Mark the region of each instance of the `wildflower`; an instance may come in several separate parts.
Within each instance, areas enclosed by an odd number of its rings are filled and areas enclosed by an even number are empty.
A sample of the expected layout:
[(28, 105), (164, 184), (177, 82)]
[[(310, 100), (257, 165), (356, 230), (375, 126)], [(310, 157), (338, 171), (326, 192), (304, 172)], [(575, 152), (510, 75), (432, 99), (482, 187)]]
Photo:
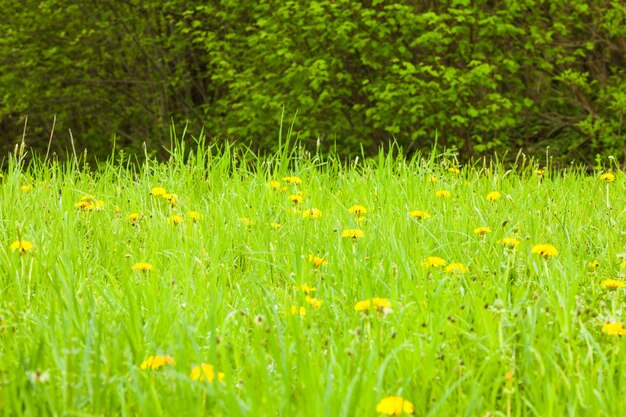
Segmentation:
[(499, 240), (498, 239), (498, 243), (510, 249), (515, 249), (519, 246), (520, 242), (519, 240), (513, 237), (505, 237)]
[(451, 263), (445, 267), (445, 272), (452, 273), (463, 273), (468, 272), (468, 269), (464, 264), (460, 263)]
[[(191, 379), (197, 381), (202, 381), (213, 382), (216, 376), (213, 365), (203, 363), (199, 366), (191, 369), (190, 376)], [(222, 371), (217, 373), (217, 378), (219, 382), (223, 382), (225, 375)]]
[(238, 219), (242, 225), (250, 227), (255, 223), (252, 220), (246, 217), (239, 217), (239, 219)]
[(443, 198), (449, 198), (451, 194), (448, 190), (439, 190), (435, 192), (436, 197)]
[(322, 213), (319, 209), (315, 208), (311, 208), (306, 210), (305, 210), (302, 215), (303, 218), (309, 218), (313, 220), (319, 219), (322, 215)]
[(196, 211), (190, 211), (187, 213), (187, 217), (194, 223), (201, 219), (202, 218), (202, 214), (200, 212)]
[(358, 217), (357, 216), (356, 223), (360, 225), (364, 224), (368, 221), (366, 217), (362, 216)]
[(612, 172), (608, 172), (600, 175), (599, 179), (607, 183), (611, 183), (615, 181), (616, 180), (616, 176)]
[(135, 264), (130, 268), (133, 270), (138, 271), (142, 271), (146, 272), (154, 270), (154, 268), (152, 264), (145, 262), (140, 262)]
[(615, 290), (619, 288), (623, 288), (626, 287), (626, 283), (623, 282), (618, 280), (610, 279), (606, 279), (601, 282), (601, 286), (607, 289), (611, 290)]
[(491, 191), (493, 192), (488, 193), (486, 198), (487, 198), (488, 201), (493, 202), (497, 200), (501, 197), (501, 193), (500, 193), (496, 191)]
[(172, 193), (166, 193), (168, 194), (164, 194), (163, 197), (165, 199), (170, 203), (172, 207), (176, 206), (178, 202), (177, 198), (178, 198), (176, 194)]
[(544, 175), (545, 171), (545, 169), (541, 168), (535, 170), (535, 174), (538, 176), (540, 176)]
[(294, 286), (292, 287), (296, 290), (300, 290), (306, 295), (310, 295), (311, 293), (316, 291), (316, 287), (312, 287), (306, 284), (303, 284), (299, 286)]
[(172, 224), (176, 225), (180, 224), (183, 220), (183, 218), (179, 215), (173, 215), (167, 218), (167, 224)]
[(532, 253), (536, 253), (547, 259), (554, 256), (558, 255), (558, 251), (555, 246), (554, 246), (550, 244), (537, 244), (532, 247), (531, 252)]
[(351, 207), (350, 207), (348, 211), (352, 214), (356, 214), (357, 216), (361, 216), (366, 214), (367, 213), (367, 209), (364, 206), (360, 205), (355, 205)]
[(283, 180), (284, 181), (289, 184), (301, 184), (302, 182), (301, 178), (300, 178), (296, 176), (287, 176), (289, 177), (284, 177)]
[(115, 213), (121, 213), (122, 210), (120, 206), (119, 205), (115, 205), (114, 209)]
[(20, 188), (22, 192), (27, 192), (31, 190), (32, 189), (32, 185), (26, 184), (25, 184), (20, 187)]
[(173, 365), (176, 363), (172, 357), (168, 356), (155, 355), (151, 355), (145, 360), (144, 360), (140, 366), (141, 369), (149, 369), (156, 370), (161, 368), (166, 365)]
[(322, 266), (328, 264), (326, 260), (324, 258), (312, 255), (309, 255), (308, 258), (309, 262), (310, 262), (316, 267)]
[(453, 167), (455, 166), (448, 168), (448, 172), (454, 175), (459, 175), (461, 171), (460, 170), (458, 167)]
[(364, 237), (364, 233), (362, 230), (358, 229), (347, 229), (342, 232), (342, 237), (345, 238), (352, 238), (354, 242), (356, 239)]
[(127, 216), (127, 220), (133, 225), (135, 225), (138, 220), (140, 219), (141, 215), (140, 213), (132, 213)]
[(279, 223), (276, 223), (274, 222), (270, 224), (271, 227), (276, 230), (280, 229), (283, 226)]
[(10, 248), (13, 252), (17, 251), (22, 255), (33, 250), (33, 243), (23, 240), (17, 240), (10, 245)]
[(429, 182), (434, 183), (436, 182), (438, 178), (436, 176), (432, 175), (429, 178)]
[(595, 272), (599, 266), (599, 261), (596, 259), (593, 260), (588, 262), (587, 264), (587, 268), (589, 272)]
[(478, 227), (473, 230), (473, 232), (481, 237), (484, 236), (492, 231), (490, 228), (486, 227)]
[(311, 297), (306, 295), (305, 300), (307, 303), (308, 304), (315, 309), (319, 309), (321, 307), (322, 301), (316, 298)]
[(292, 305), (290, 310), (292, 315), (298, 315), (298, 314), (302, 317), (306, 316), (306, 308), (302, 306), (298, 308), (297, 306), (293, 305)]
[(608, 335), (617, 335), (621, 336), (626, 334), (626, 330), (624, 327), (622, 322), (607, 322), (603, 325), (602, 330), (602, 332)]
[(382, 414), (391, 415), (389, 416), (404, 414), (412, 414), (414, 411), (414, 405), (410, 402), (406, 400), (399, 396), (390, 396), (381, 400), (376, 407), (376, 412)]
[(268, 186), (273, 190), (277, 190), (281, 187), (281, 183), (280, 182), (276, 180), (273, 180), (269, 182)]
[(446, 265), (446, 261), (443, 259), (439, 257), (435, 256), (430, 256), (421, 262), (421, 266), (427, 268), (437, 268)]
[(161, 187), (153, 187), (151, 191), (151, 195), (156, 196), (163, 196), (167, 193), (165, 188)]
[(297, 193), (299, 194), (289, 195), (288, 199), (295, 205), (296, 205), (302, 202), (303, 200), (303, 198), (301, 193)]
[(383, 298), (373, 297), (375, 298), (359, 301), (356, 303), (354, 309), (357, 311), (370, 311), (373, 304), (374, 309), (380, 312), (391, 312), (391, 304), (389, 300)]
[(431, 217), (431, 216), (428, 212), (420, 210), (409, 211), (409, 216), (412, 218), (419, 220), (427, 219)]

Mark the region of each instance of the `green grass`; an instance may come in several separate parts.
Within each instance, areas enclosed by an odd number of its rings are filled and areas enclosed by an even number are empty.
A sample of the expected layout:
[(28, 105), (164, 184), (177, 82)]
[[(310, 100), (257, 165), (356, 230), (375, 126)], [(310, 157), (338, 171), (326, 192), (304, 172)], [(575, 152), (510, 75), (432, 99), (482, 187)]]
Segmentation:
[[(520, 160), (511, 167), (495, 162), (462, 166), (458, 175), (447, 170), (456, 163), (450, 155), (426, 154), (407, 161), (386, 155), (347, 164), (329, 158), (284, 152), (261, 159), (227, 147), (221, 150), (201, 146), (187, 157), (176, 151), (168, 163), (105, 163), (93, 170), (70, 163), (24, 162), (10, 157), (0, 187), (0, 317), (0, 413), (7, 416), (94, 416), (99, 415), (204, 416), (376, 416), (376, 405), (386, 396), (399, 395), (414, 404), (416, 416), (620, 416), (625, 408), (626, 368), (624, 338), (601, 333), (605, 321), (623, 321), (624, 290), (609, 291), (600, 285), (603, 278), (625, 279), (620, 265), (626, 251), (626, 176), (614, 166), (617, 180), (610, 184), (575, 168), (536, 175), (537, 162)], [(190, 369), (205, 362), (226, 375), (223, 383), (191, 380)], [(455, 274), (420, 265), (430, 255), (466, 265), (468, 272)], [(391, 304), (391, 313), (354, 311), (356, 302), (374, 297), (386, 298)], [(176, 362), (157, 370), (141, 369), (142, 362), (151, 355), (170, 355)], [(560, 254), (547, 260), (530, 251), (536, 243), (552, 243)], [(315, 310), (296, 287), (305, 284), (315, 287), (321, 307)], [(74, 206), (85, 195), (105, 203), (101, 210), (84, 211)], [(177, 206), (150, 194), (156, 185), (178, 195)], [(34, 249), (21, 255), (9, 246), (19, 238), (34, 243)], [(506, 249), (497, 241), (512, 235), (522, 242), (515, 251)], [(362, 228), (365, 237), (355, 240), (340, 237), (343, 229)], [(316, 207), (324, 214), (316, 220), (302, 218), (303, 210)], [(368, 210), (361, 222), (348, 209), (358, 203)], [(416, 209), (428, 211), (433, 217), (418, 221), (407, 214)], [(133, 264), (148, 261), (155, 269), (149, 272), (132, 271)], [(315, 268), (308, 260), (309, 254), (326, 258), (327, 265)], [(300, 185), (287, 185), (281, 178), (291, 175), (302, 178)], [(301, 191), (304, 200), (295, 207), (287, 197)], [(479, 225), (492, 229), (483, 239), (472, 231)], [(167, 224), (173, 213), (185, 218), (180, 225)], [(195, 224), (186, 215), (195, 210), (203, 215)], [(502, 198), (490, 203), (485, 196), (495, 190)], [(142, 214), (134, 225), (126, 217), (133, 212)], [(596, 258), (600, 266), (593, 272), (586, 265)], [(434, 192), (445, 189), (452, 195), (439, 199)], [(270, 180), (281, 180), (281, 189), (272, 190)], [(304, 306), (306, 315), (290, 313)]]

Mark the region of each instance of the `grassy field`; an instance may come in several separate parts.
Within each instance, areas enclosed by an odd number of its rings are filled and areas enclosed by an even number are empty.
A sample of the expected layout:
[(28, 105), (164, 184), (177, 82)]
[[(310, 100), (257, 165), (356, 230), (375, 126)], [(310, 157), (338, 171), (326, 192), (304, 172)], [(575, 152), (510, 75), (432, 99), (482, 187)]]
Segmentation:
[(423, 416), (619, 416), (626, 410), (626, 363), (623, 321), (626, 230), (626, 180), (612, 159), (591, 174), (576, 169), (554, 170), (548, 164), (519, 158), (514, 165), (488, 161), (461, 167), (451, 155), (430, 153), (406, 161), (386, 155), (347, 164), (302, 153), (282, 153), (259, 160), (248, 153), (201, 148), (186, 158), (177, 150), (168, 163), (104, 163), (95, 169), (74, 163), (25, 163), (14, 155), (5, 162), (0, 188), (0, 276), (0, 414), (7, 416), (136, 416), (372, 416), (392, 414)]

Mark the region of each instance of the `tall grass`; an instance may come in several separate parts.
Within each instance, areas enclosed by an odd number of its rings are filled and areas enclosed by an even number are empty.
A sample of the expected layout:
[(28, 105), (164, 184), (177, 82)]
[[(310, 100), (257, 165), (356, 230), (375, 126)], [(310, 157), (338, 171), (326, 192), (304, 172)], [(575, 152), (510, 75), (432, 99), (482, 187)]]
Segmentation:
[[(416, 416), (504, 416), (621, 415), (625, 405), (626, 371), (623, 337), (602, 333), (603, 323), (623, 321), (624, 289), (611, 291), (600, 285), (604, 278), (625, 279), (621, 263), (626, 255), (625, 176), (613, 166), (618, 179), (611, 184), (577, 169), (534, 171), (545, 164), (521, 158), (510, 168), (494, 160), (458, 167), (453, 154), (430, 152), (408, 159), (384, 154), (347, 163), (285, 146), (281, 152), (261, 158), (236, 148), (208, 146), (200, 139), (189, 149), (175, 143), (169, 163), (146, 159), (138, 165), (113, 159), (90, 169), (75, 161), (46, 163), (35, 159), (26, 165), (18, 154), (9, 158), (0, 187), (0, 296), (0, 411), (7, 416), (81, 415), (224, 416), (375, 416), (379, 400), (395, 394), (413, 403)], [(225, 375), (223, 383), (192, 380), (190, 370), (204, 362)], [(466, 266), (468, 272), (454, 273), (421, 265), (429, 255)], [(355, 302), (376, 297), (388, 299), (392, 310), (355, 311)], [(140, 367), (150, 355), (169, 355), (176, 363), (155, 370)], [(552, 243), (560, 253), (548, 260), (530, 250), (537, 243)], [(75, 205), (86, 195), (105, 204), (101, 209), (82, 210)], [(156, 186), (178, 195), (176, 206), (150, 192)], [(34, 249), (21, 254), (9, 246), (19, 239), (34, 243)], [(513, 251), (497, 242), (504, 237), (515, 237), (522, 243)], [(308, 295), (322, 301), (316, 310), (300, 287), (305, 284), (317, 289)], [(363, 229), (363, 239), (341, 238), (345, 229)], [(432, 217), (420, 220), (409, 217), (409, 211), (426, 210)], [(144, 272), (131, 269), (138, 262), (149, 262), (155, 270)], [(320, 209), (320, 219), (303, 218), (305, 209)], [(358, 203), (368, 210), (362, 218), (348, 211)], [(309, 254), (326, 259), (327, 265), (312, 266)], [(473, 232), (480, 225), (492, 229), (482, 238)], [(286, 184), (286, 176), (299, 176), (302, 184)], [(288, 198), (300, 191), (303, 201), (295, 205)], [(485, 196), (495, 190), (502, 196), (491, 203)], [(202, 215), (195, 223), (187, 214), (192, 210)], [(438, 189), (451, 192), (448, 198), (436, 197)], [(180, 215), (184, 221), (174, 226), (172, 215)], [(272, 179), (281, 182), (278, 190), (269, 186)], [(141, 215), (134, 223), (127, 217), (133, 212)]]

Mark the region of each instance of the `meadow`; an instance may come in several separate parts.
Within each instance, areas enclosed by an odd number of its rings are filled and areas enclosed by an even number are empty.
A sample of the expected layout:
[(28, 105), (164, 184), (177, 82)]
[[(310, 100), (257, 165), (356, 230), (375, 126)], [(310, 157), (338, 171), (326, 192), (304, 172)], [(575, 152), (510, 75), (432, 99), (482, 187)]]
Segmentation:
[(7, 416), (338, 416), (619, 416), (625, 408), (626, 380), (623, 309), (626, 262), (626, 178), (614, 159), (600, 161), (593, 173), (571, 166), (555, 170), (549, 159), (535, 160), (519, 155), (514, 163), (485, 160), (463, 165), (451, 153), (425, 152), (408, 159), (383, 153), (373, 159), (356, 158), (348, 162), (295, 150), (258, 158), (247, 151), (198, 145), (197, 149), (174, 148), (169, 161), (115, 159), (90, 167), (75, 160), (66, 162), (27, 160), (19, 152), (5, 160), (0, 187), (0, 321), (0, 414)]

